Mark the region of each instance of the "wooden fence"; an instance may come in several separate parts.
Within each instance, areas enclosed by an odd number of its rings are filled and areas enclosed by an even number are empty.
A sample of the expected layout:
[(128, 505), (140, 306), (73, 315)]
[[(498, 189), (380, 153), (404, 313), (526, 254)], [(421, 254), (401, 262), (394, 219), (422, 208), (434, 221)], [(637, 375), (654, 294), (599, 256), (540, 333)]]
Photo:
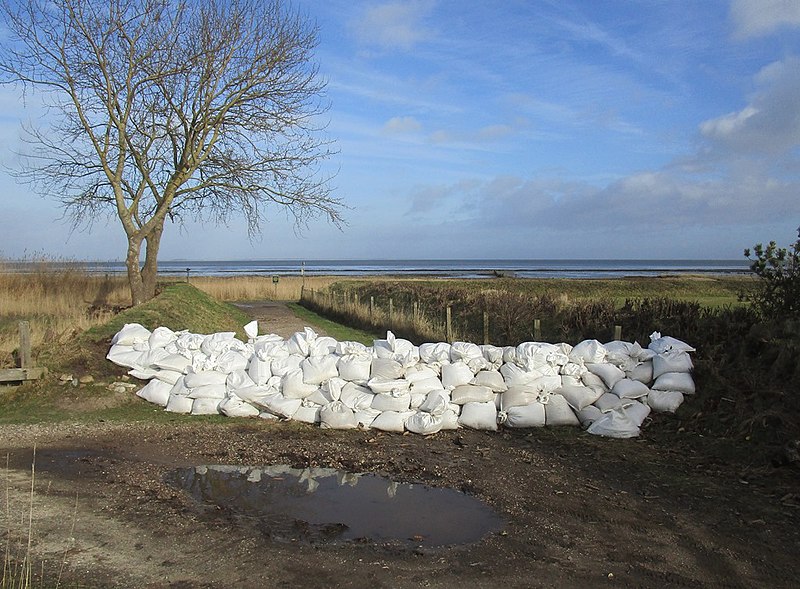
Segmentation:
[(0, 369), (0, 382), (18, 382), (40, 378), (45, 372), (44, 368), (34, 366), (32, 359), (31, 349), (30, 326), (28, 321), (19, 321), (19, 330), (20, 344), (18, 352), (19, 368)]

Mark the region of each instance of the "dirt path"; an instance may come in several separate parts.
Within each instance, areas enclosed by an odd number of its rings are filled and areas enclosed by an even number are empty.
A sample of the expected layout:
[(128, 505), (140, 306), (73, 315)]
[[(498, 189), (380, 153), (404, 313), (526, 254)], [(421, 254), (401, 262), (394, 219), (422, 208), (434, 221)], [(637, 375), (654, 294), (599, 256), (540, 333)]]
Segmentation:
[[(288, 338), (296, 332), (302, 331), (306, 325), (303, 321), (296, 317), (284, 302), (276, 301), (249, 301), (234, 304), (252, 318), (259, 321), (259, 334), (273, 333)], [(313, 328), (320, 335), (326, 335), (321, 329)]]
[[(462, 430), (425, 437), (364, 431), (332, 431), (294, 422), (269, 422), (257, 419), (196, 420), (167, 423), (94, 423), (0, 427), (0, 457), (8, 456), (8, 468), (0, 475), (11, 508), (2, 508), (1, 533), (24, 551), (27, 539), (32, 463), (35, 467), (32, 537), (37, 569), (43, 566), (48, 585), (53, 585), (63, 561), (65, 586), (98, 587), (610, 587), (796, 587), (800, 566), (795, 552), (800, 544), (800, 478), (797, 470), (747, 464), (747, 453), (729, 455), (710, 439), (683, 437), (668, 419), (658, 419), (636, 440), (612, 440), (589, 436), (571, 428), (481, 432)], [(343, 543), (274, 537), (268, 522), (237, 511), (235, 502), (201, 503), (164, 481), (175, 469), (209, 464), (252, 466), (287, 464), (297, 468), (323, 467), (380, 474), (394, 480), (461, 490), (485, 501), (504, 518), (503, 530), (468, 546), (431, 548), (420, 537), (409, 547), (375, 541)], [(298, 329), (282, 308), (263, 305), (251, 314), (265, 321), (263, 330), (289, 335)]]

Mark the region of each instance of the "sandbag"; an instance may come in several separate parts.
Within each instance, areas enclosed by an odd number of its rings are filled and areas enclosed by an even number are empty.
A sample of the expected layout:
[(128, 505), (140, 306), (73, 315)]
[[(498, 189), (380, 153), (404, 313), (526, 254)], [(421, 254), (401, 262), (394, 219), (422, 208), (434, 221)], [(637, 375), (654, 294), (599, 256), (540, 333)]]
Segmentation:
[(282, 377), (292, 370), (299, 369), (304, 357), (296, 354), (288, 354), (290, 355), (273, 358), (270, 365), (270, 369), (274, 377), (275, 376)]
[(217, 408), (220, 413), (228, 417), (254, 417), (259, 415), (260, 410), (235, 395), (230, 395), (220, 401)]
[(339, 399), (348, 407), (354, 410), (362, 410), (371, 408), (373, 399), (375, 395), (369, 388), (361, 386), (352, 382), (347, 382), (341, 389)]
[(626, 401), (622, 404), (622, 408), (628, 417), (640, 428), (644, 421), (648, 417), (652, 409), (647, 405), (638, 401)]
[(189, 414), (191, 413), (194, 400), (184, 395), (177, 395), (171, 393), (165, 408), (167, 412), (182, 414)]
[(166, 406), (170, 396), (170, 391), (172, 390), (174, 383), (171, 384), (155, 379), (151, 381), (136, 393), (138, 396), (152, 403), (158, 404), (162, 407)]
[(415, 394), (426, 394), (431, 391), (436, 390), (441, 390), (445, 387), (438, 377), (433, 377), (411, 382), (410, 391)]
[(227, 375), (228, 374), (212, 370), (196, 372), (193, 368), (189, 367), (184, 378), (185, 385), (189, 388), (194, 388), (206, 385), (225, 384), (227, 379)]
[(358, 425), (358, 421), (353, 410), (347, 407), (340, 401), (334, 401), (320, 408), (320, 427), (324, 429), (355, 429)]
[(409, 381), (412, 385), (418, 382), (433, 378), (438, 379), (439, 377), (440, 371), (430, 366), (423, 364), (415, 364), (405, 369), (404, 374), (404, 378)]
[(608, 412), (591, 424), (586, 431), (591, 434), (609, 437), (622, 438), (627, 438), (639, 436), (640, 429), (626, 413), (622, 408), (615, 408)]
[(204, 336), (200, 349), (206, 356), (211, 357), (220, 355), (230, 350), (234, 346), (235, 336), (235, 332), (219, 332)]
[(391, 391), (391, 392), (375, 394), (372, 400), (371, 407), (378, 411), (393, 411), (397, 412), (409, 410), (411, 398), (409, 393), (404, 391)]
[(170, 370), (160, 369), (155, 371), (153, 377), (165, 383), (172, 385), (179, 379), (184, 376), (182, 372)]
[(488, 387), (495, 393), (500, 393), (506, 391), (508, 387), (505, 382), (501, 373), (497, 370), (480, 370), (475, 376), (471, 382), (471, 384)]
[(484, 369), (497, 371), (503, 363), (504, 350), (500, 347), (488, 344), (480, 345), (480, 348), (486, 362), (486, 368)]
[(302, 404), (302, 398), (288, 398), (280, 393), (275, 393), (256, 399), (252, 403), (267, 410), (275, 416), (287, 419), (291, 419)]
[(621, 398), (627, 398), (634, 399), (646, 396), (651, 390), (643, 383), (639, 381), (626, 378), (623, 378), (616, 383), (610, 392)]
[(485, 402), (494, 400), (494, 394), (490, 388), (478, 385), (464, 384), (455, 387), (451, 393), (451, 399), (453, 403), (460, 405), (472, 402)]
[(247, 372), (252, 381), (257, 385), (264, 385), (272, 375), (271, 366), (271, 360), (262, 360), (256, 355), (252, 355), (247, 368)]
[(600, 411), (605, 412), (611, 411), (613, 409), (620, 407), (622, 403), (622, 399), (616, 395), (609, 392), (602, 395), (593, 403)]
[(404, 379), (393, 379), (389, 380), (377, 377), (375, 378), (371, 378), (367, 383), (367, 385), (375, 394), (393, 392), (408, 392), (411, 383)]
[(431, 413), (422, 411), (418, 411), (406, 419), (405, 424), (406, 429), (411, 432), (422, 435), (431, 435), (440, 431), (443, 426), (443, 418), (439, 415), (435, 415)]
[(695, 384), (692, 377), (689, 373), (675, 372), (662, 374), (656, 379), (651, 388), (655, 390), (678, 391), (684, 394), (695, 394)]
[(441, 389), (439, 390), (433, 390), (428, 393), (425, 400), (419, 407), (419, 411), (439, 415), (443, 414), (445, 410), (447, 410), (450, 400), (449, 394), (445, 390)]
[(586, 368), (592, 373), (600, 377), (606, 386), (610, 389), (621, 379), (625, 378), (625, 373), (619, 368), (611, 364), (585, 364)]
[(192, 388), (188, 396), (193, 399), (215, 399), (218, 401), (224, 398), (227, 393), (227, 388), (225, 384), (209, 384)]
[(390, 411), (383, 411), (370, 423), (370, 428), (390, 432), (403, 433), (405, 430), (405, 422), (414, 413), (409, 411)]
[(474, 378), (475, 374), (464, 361), (457, 362), (443, 365), (441, 376), (442, 383), (445, 388), (455, 388), (456, 386), (468, 384)]
[(526, 386), (514, 386), (508, 388), (508, 390), (500, 395), (500, 404), (503, 411), (508, 412), (511, 408), (519, 406), (525, 406), (539, 401), (539, 391)]
[(652, 360), (653, 366), (653, 378), (656, 379), (663, 374), (673, 372), (684, 372), (688, 373), (692, 371), (693, 365), (691, 358), (688, 352), (674, 350), (655, 355)]
[(303, 399), (309, 396), (319, 388), (319, 384), (309, 384), (304, 379), (304, 374), (302, 368), (294, 368), (285, 373), (281, 380), (281, 391), (286, 398), (295, 399)]
[(674, 413), (684, 401), (684, 395), (679, 391), (669, 391), (651, 390), (645, 401), (650, 408), (656, 412), (663, 412)]
[(514, 363), (506, 363), (501, 366), (499, 370), (504, 379), (507, 387), (511, 387), (525, 385), (529, 384), (543, 376), (543, 373), (537, 370), (528, 370)]
[(439, 342), (437, 343), (424, 343), (419, 346), (420, 361), (427, 365), (433, 365), (440, 366), (450, 362), (450, 343)]
[(574, 346), (569, 354), (569, 358), (571, 362), (582, 364), (591, 363), (600, 363), (604, 362), (607, 355), (607, 351), (604, 345), (596, 339), (589, 339), (581, 342)]
[(602, 417), (604, 414), (599, 408), (594, 405), (590, 405), (576, 412), (576, 415), (582, 427), (586, 428), (587, 427)]
[(325, 355), (312, 355), (302, 360), (300, 367), (302, 371), (304, 382), (311, 385), (318, 385), (334, 377), (339, 376), (337, 365), (338, 358), (333, 354)]
[(303, 399), (300, 405), (293, 415), (292, 419), (300, 422), (312, 424), (318, 424), (320, 421), (320, 411), (322, 406), (312, 402), (308, 401), (308, 399)]
[(450, 362), (455, 363), (461, 361), (465, 363), (469, 367), (473, 374), (486, 368), (486, 362), (484, 358), (483, 353), (479, 346), (475, 344), (467, 342), (453, 342), (450, 348)]
[(632, 380), (636, 380), (648, 385), (653, 382), (653, 363), (651, 359), (640, 363), (626, 372), (626, 377)]
[(659, 332), (653, 332), (650, 336), (651, 343), (647, 347), (657, 354), (661, 354), (672, 351), (685, 352), (695, 352), (695, 349), (686, 343), (670, 336), (663, 336), (663, 338)]
[(127, 368), (143, 368), (142, 361), (146, 356), (146, 352), (135, 350), (132, 345), (121, 344), (117, 344), (110, 347), (106, 358), (115, 364)]
[(149, 339), (151, 334), (150, 330), (137, 323), (133, 323), (129, 324), (124, 324), (120, 331), (115, 334), (111, 341), (112, 346), (117, 345), (133, 346), (137, 344), (149, 343)]
[(365, 382), (370, 378), (372, 359), (371, 357), (358, 354), (348, 354), (340, 357), (337, 362), (337, 369), (340, 377), (345, 380), (356, 382)]
[(584, 385), (597, 391), (601, 393), (605, 393), (610, 391), (610, 387), (607, 386), (601, 377), (588, 371), (581, 375), (581, 380)]
[(580, 423), (576, 415), (563, 396), (559, 394), (551, 394), (548, 401), (544, 406), (545, 412), (546, 425), (551, 426), (558, 426), (565, 425), (578, 426)]
[(391, 358), (383, 358), (378, 357), (371, 359), (370, 378), (379, 378), (387, 380), (393, 380), (402, 378), (404, 375), (404, 369), (401, 363)]
[(573, 410), (578, 411), (594, 403), (601, 395), (600, 391), (584, 386), (570, 386), (568, 385), (557, 388), (554, 392), (564, 397)]
[(204, 415), (219, 414), (217, 409), (220, 399), (210, 398), (198, 398), (193, 400), (191, 412), (192, 415)]
[(163, 348), (177, 340), (177, 335), (170, 329), (161, 325), (160, 327), (155, 328), (148, 338), (148, 342), (150, 349)]
[(545, 405), (539, 402), (534, 402), (529, 404), (520, 406), (513, 406), (503, 411), (499, 414), (502, 425), (512, 428), (521, 428), (544, 427), (546, 420)]
[(298, 355), (302, 357), (307, 357), (310, 352), (311, 343), (318, 337), (315, 331), (309, 327), (305, 327), (303, 331), (295, 333), (287, 339), (286, 346), (290, 354)]
[(497, 410), (493, 401), (483, 402), (485, 403), (474, 402), (463, 405), (461, 413), (458, 419), (458, 423), (462, 426), (473, 429), (493, 431), (497, 431)]

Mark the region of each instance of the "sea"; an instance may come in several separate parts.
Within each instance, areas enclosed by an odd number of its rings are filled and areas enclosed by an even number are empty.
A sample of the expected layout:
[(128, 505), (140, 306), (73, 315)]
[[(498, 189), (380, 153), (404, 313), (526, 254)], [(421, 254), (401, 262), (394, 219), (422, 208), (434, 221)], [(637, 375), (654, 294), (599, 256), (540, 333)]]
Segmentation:
[[(359, 259), (339, 260), (309, 259), (305, 260), (169, 260), (159, 261), (159, 274), (166, 275), (212, 276), (239, 276), (248, 275), (271, 276), (343, 276), (347, 277), (376, 276), (475, 278), (506, 277), (529, 278), (592, 278), (642, 276), (749, 274), (749, 260), (612, 259), (562, 259), (552, 260), (530, 259), (517, 260), (501, 259)], [(118, 274), (126, 272), (122, 261), (82, 262), (82, 266), (93, 273)]]

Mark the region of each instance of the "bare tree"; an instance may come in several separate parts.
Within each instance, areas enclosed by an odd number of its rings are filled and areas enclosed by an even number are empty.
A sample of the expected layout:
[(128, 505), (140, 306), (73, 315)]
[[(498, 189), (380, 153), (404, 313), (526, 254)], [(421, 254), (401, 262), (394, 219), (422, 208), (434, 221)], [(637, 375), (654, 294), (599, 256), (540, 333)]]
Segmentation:
[(320, 137), (324, 86), (311, 55), (317, 44), (317, 30), (306, 18), (279, 0), (3, 0), (1, 13), (10, 32), (0, 46), (0, 80), (41, 91), (50, 110), (43, 127), (26, 127), (31, 149), (17, 175), (31, 182), (40, 193), (58, 199), (76, 225), (89, 224), (100, 215), (117, 215), (128, 239), (126, 263), (134, 305), (155, 295), (159, 246), (166, 218), (179, 223), (188, 216), (223, 222), (238, 214), (246, 217), (251, 235), (258, 231), (270, 205), (278, 205), (300, 226), (319, 214), (339, 225), (343, 206), (317, 168), (331, 154), (330, 142)]

